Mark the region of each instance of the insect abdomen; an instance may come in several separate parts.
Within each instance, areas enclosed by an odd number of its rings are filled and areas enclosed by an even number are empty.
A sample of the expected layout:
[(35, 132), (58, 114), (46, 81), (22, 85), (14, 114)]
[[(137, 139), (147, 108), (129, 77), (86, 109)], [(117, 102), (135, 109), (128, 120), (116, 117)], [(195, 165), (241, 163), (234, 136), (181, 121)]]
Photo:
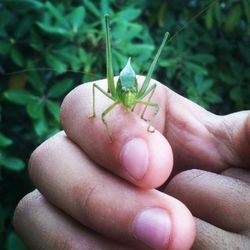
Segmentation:
[(134, 107), (136, 100), (136, 92), (128, 91), (122, 91), (121, 100), (124, 107), (130, 109)]

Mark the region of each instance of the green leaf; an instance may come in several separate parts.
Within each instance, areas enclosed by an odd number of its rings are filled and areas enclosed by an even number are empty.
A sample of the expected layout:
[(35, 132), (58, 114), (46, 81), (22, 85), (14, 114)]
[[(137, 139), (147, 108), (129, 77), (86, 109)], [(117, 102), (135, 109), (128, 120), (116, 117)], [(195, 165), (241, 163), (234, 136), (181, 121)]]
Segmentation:
[[(135, 24), (130, 24), (125, 26), (125, 24), (120, 25), (125, 27), (119, 27), (115, 29), (114, 37), (115, 37), (118, 39), (120, 39), (120, 37), (123, 37), (122, 42), (120, 43), (124, 44), (129, 43), (127, 44), (131, 45), (131, 40), (137, 38), (141, 39), (141, 32), (143, 31), (143, 27), (141, 25)], [(146, 42), (142, 43), (140, 45), (146, 44)], [(148, 44), (151, 45), (152, 47), (152, 44)], [(126, 34), (126, 36), (123, 35)]]
[(32, 87), (41, 94), (43, 93), (44, 87), (44, 83), (42, 79), (41, 80), (41, 75), (38, 73), (36, 65), (35, 66), (34, 61), (30, 60), (28, 60), (27, 65), (27, 70), (29, 74), (28, 75), (28, 80)]
[(60, 97), (64, 95), (71, 89), (73, 84), (73, 80), (71, 79), (65, 79), (56, 83), (49, 89), (48, 93), (48, 97), (55, 98), (56, 98)]
[(9, 52), (11, 48), (11, 44), (9, 42), (5, 41), (0, 41), (0, 54), (4, 55), (9, 53)]
[(0, 26), (1, 28), (5, 28), (11, 21), (12, 20), (14, 15), (13, 14), (13, 13), (5, 8), (1, 8), (0, 22)]
[(88, 55), (84, 49), (84, 48), (79, 47), (78, 50), (77, 57), (78, 55), (79, 60), (83, 63), (84, 61), (84, 63), (88, 60), (86, 60), (88, 56)]
[(58, 7), (57, 9), (55, 6), (54, 7), (50, 1), (47, 1), (45, 4), (45, 6), (48, 10), (52, 16), (54, 16), (57, 21), (64, 26), (67, 26), (68, 23), (67, 22), (65, 19), (65, 17), (64, 17), (62, 12), (58, 11)]
[(89, 11), (97, 17), (100, 18), (101, 14), (101, 13), (92, 2), (88, 0), (84, 0), (84, 2), (83, 0), (84, 4)]
[(250, 23), (250, 1), (248, 0), (243, 0), (243, 4), (245, 12), (245, 14), (247, 18), (248, 26)]
[(10, 55), (13, 61), (19, 66), (23, 66), (24, 63), (24, 59), (20, 51), (18, 50), (14, 47), (12, 47), (11, 50)]
[(31, 10), (38, 10), (42, 8), (43, 8), (43, 3), (42, 3), (38, 0), (21, 0), (23, 1), (17, 0), (12, 0), (11, 1), (7, 1), (5, 2), (9, 2), (13, 7), (22, 12), (27, 12)]
[(134, 20), (139, 17), (140, 13), (141, 15), (141, 10), (139, 9), (129, 8), (127, 8), (117, 13), (117, 17), (116, 15), (115, 19), (125, 20), (126, 22), (130, 22)]
[(70, 64), (71, 68), (76, 71), (82, 66), (81, 63), (79, 56), (75, 55), (76, 53), (72, 52), (74, 51), (72, 50), (76, 48), (70, 48), (70, 50), (57, 50), (56, 53), (57, 58), (61, 60)]
[(236, 79), (235, 79), (231, 76), (225, 73), (221, 72), (219, 72), (219, 78), (224, 82), (231, 85), (234, 84), (236, 84)]
[(6, 147), (12, 144), (13, 142), (13, 141), (0, 132), (0, 147)]
[(242, 100), (243, 92), (241, 86), (235, 86), (235, 87), (231, 89), (230, 94), (230, 98), (235, 101), (237, 102), (241, 102)]
[(146, 51), (153, 51), (154, 47), (152, 45), (146, 44), (131, 44), (127, 46), (127, 50), (129, 51), (130, 55), (139, 55), (145, 52)]
[(31, 48), (33, 48), (35, 50), (40, 51), (44, 51), (44, 48), (42, 39), (38, 33), (36, 31), (32, 30), (31, 33), (30, 44)]
[(203, 94), (210, 90), (211, 87), (213, 86), (214, 82), (210, 79), (206, 80), (202, 80), (202, 81), (197, 83), (197, 90), (199, 94)]
[(0, 160), (0, 165), (1, 165), (5, 168), (12, 171), (23, 171), (21, 170), (25, 169), (25, 165), (23, 161), (17, 158), (13, 157), (9, 157), (1, 155)]
[[(118, 64), (122, 67), (124, 67), (127, 62), (128, 58), (122, 54), (117, 51), (118, 50), (114, 50), (112, 51), (113, 55), (113, 60), (118, 62)], [(133, 66), (134, 68), (134, 62), (132, 62)]]
[(85, 18), (85, 10), (81, 5), (80, 7), (74, 8), (72, 12), (70, 13), (68, 17), (69, 21), (72, 25), (73, 26), (73, 30), (76, 31), (82, 26), (84, 18)]
[(13, 232), (12, 232), (8, 235), (7, 242), (6, 250), (28, 250), (17, 234)]
[(31, 118), (35, 119), (39, 119), (39, 118), (43, 117), (44, 111), (44, 102), (40, 99), (37, 98), (36, 100), (33, 100), (28, 103), (26, 108), (27, 110), (27, 112)]
[(36, 22), (36, 23), (39, 27), (40, 28), (45, 32), (49, 34), (57, 35), (62, 36), (69, 39), (73, 37), (73, 33), (68, 31), (67, 29), (59, 27), (52, 26), (48, 24), (45, 24), (40, 22)]
[(212, 29), (213, 27), (214, 20), (213, 15), (213, 10), (214, 12), (213, 8), (209, 8), (207, 11), (205, 18), (205, 22), (207, 29)]
[(238, 3), (230, 12), (228, 17), (227, 18), (225, 22), (225, 30), (226, 32), (230, 32), (234, 30), (239, 24), (242, 12), (241, 6)]
[(59, 122), (60, 118), (60, 106), (56, 103), (49, 100), (48, 99), (46, 103), (47, 107), (48, 110), (56, 120), (57, 121)]
[(39, 137), (42, 137), (46, 135), (48, 131), (48, 127), (47, 122), (44, 117), (43, 118), (35, 120), (33, 122), (34, 129), (36, 133)]
[(217, 94), (213, 92), (207, 92), (206, 96), (205, 97), (206, 100), (210, 103), (214, 104), (221, 103), (223, 101), (221, 97)]
[(205, 54), (199, 53), (201, 54), (195, 54), (190, 56), (189, 59), (190, 59), (196, 62), (205, 64), (210, 63), (211, 63), (215, 62), (216, 58), (212, 55), (208, 54), (203, 53)]
[(159, 65), (165, 67), (171, 67), (176, 65), (178, 61), (178, 59), (176, 58), (172, 58), (164, 60), (163, 60), (159, 62)]
[(214, 6), (214, 14), (218, 23), (221, 24), (222, 20), (222, 13), (220, 3), (221, 2), (217, 1)]
[(205, 75), (209, 74), (208, 73), (206, 69), (202, 67), (197, 64), (190, 62), (185, 62), (186, 69), (191, 71), (196, 74)]
[(20, 20), (20, 21), (15, 32), (15, 35), (17, 39), (19, 39), (23, 37), (30, 31), (34, 21), (34, 16), (30, 15), (25, 16), (23, 19)]
[(51, 54), (47, 54), (46, 57), (46, 61), (49, 66), (53, 68), (53, 70), (57, 71), (59, 73), (63, 73), (67, 71), (67, 65), (63, 62), (60, 60), (55, 56)]
[(25, 90), (21, 89), (14, 89), (16, 90), (12, 90), (6, 91), (4, 93), (4, 97), (10, 101), (16, 103), (16, 104), (25, 105), (29, 102), (33, 100), (35, 97), (29, 92)]

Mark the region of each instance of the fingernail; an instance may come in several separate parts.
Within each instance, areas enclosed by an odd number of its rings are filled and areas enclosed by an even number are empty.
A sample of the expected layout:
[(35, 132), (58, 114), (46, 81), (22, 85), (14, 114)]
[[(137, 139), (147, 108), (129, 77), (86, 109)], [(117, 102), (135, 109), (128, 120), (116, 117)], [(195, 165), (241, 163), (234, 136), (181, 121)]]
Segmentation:
[(120, 158), (121, 156), (121, 163), (122, 165), (128, 172), (133, 178), (138, 180), (142, 179), (146, 172), (148, 165), (148, 148), (146, 143), (143, 139), (137, 138), (136, 138), (127, 142), (122, 148)]
[(170, 238), (171, 222), (170, 218), (167, 212), (164, 210), (160, 208), (150, 208), (143, 211), (136, 216), (133, 227), (134, 236), (145, 244), (154, 249), (167, 249), (168, 243)]

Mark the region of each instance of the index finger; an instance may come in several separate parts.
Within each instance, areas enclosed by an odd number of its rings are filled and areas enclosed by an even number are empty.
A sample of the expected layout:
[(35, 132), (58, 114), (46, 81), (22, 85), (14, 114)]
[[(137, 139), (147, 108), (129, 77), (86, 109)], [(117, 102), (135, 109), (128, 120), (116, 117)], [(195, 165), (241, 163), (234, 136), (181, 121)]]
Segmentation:
[[(92, 83), (81, 85), (73, 90), (70, 94), (67, 95), (62, 104), (61, 115), (62, 124), (66, 134), (88, 154), (90, 158), (100, 165), (114, 173), (138, 186), (145, 188), (154, 188), (160, 186), (169, 177), (173, 164), (173, 157), (171, 148), (168, 142), (163, 135), (158, 131), (164, 131), (165, 121), (164, 103), (165, 99), (164, 92), (164, 87), (157, 83), (157, 87), (152, 100), (157, 99), (157, 102), (161, 108), (154, 122), (156, 129), (154, 133), (147, 132), (147, 123), (138, 116), (135, 112), (131, 112), (124, 109), (118, 104), (107, 117), (107, 121), (112, 132), (112, 139), (111, 143), (101, 118), (101, 114), (112, 102), (100, 92), (96, 92), (96, 118), (88, 119), (92, 112)], [(107, 85), (106, 80), (94, 82), (103, 89), (107, 89)]]

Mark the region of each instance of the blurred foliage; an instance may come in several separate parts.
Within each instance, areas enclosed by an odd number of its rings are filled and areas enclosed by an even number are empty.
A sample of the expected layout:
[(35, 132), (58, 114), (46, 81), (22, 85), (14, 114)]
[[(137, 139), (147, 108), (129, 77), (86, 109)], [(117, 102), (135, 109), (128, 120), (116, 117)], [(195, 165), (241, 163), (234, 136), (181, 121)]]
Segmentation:
[(118, 74), (128, 57), (132, 57), (132, 63), (138, 74), (146, 74), (154, 54), (166, 30), (172, 34), (171, 40), (164, 50), (154, 77), (168, 86), (214, 112), (221, 114), (250, 108), (250, 1), (244, 0), (210, 1), (188, 0), (163, 1), (131, 0), (124, 1), (104, 0), (100, 1), (80, 0), (49, 1), (27, 0), (1, 0), (0, 5), (0, 110), (0, 190), (1, 194), (0, 209), (0, 249), (25, 249), (20, 240), (13, 231), (11, 224), (14, 209), (18, 200), (33, 188), (27, 176), (26, 167), (29, 156), (36, 146), (48, 137), (60, 130), (59, 109), (63, 96), (80, 83), (105, 77), (105, 49), (103, 15), (110, 12), (114, 71)]

